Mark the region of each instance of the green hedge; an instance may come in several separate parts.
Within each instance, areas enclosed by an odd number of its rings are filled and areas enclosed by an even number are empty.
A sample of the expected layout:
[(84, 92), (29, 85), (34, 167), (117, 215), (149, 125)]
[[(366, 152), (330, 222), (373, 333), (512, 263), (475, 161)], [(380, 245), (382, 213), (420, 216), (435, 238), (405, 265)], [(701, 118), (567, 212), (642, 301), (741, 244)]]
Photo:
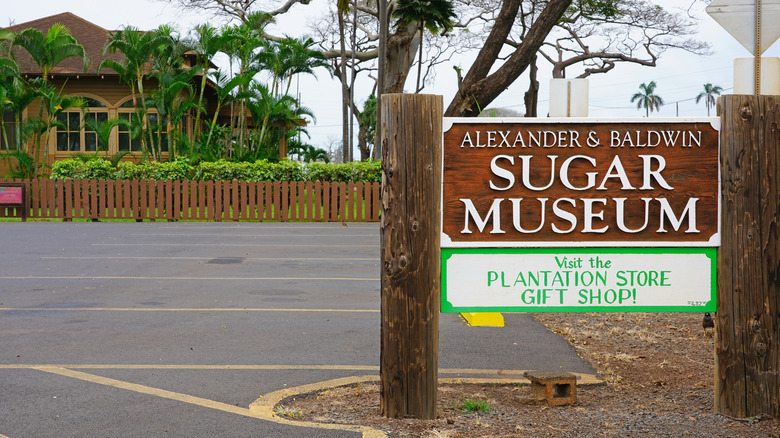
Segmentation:
[(231, 181), (235, 179), (241, 181), (314, 181), (349, 182), (381, 182), (381, 165), (380, 161), (353, 162), (342, 164), (316, 163), (303, 163), (285, 160), (278, 163), (271, 163), (266, 160), (259, 160), (255, 162), (233, 162), (222, 160), (211, 162), (202, 162), (195, 166), (190, 165), (185, 159), (179, 159), (168, 162), (146, 162), (138, 164), (130, 162), (122, 162), (114, 168), (109, 161), (102, 159), (93, 159), (86, 161), (76, 158), (57, 161), (53, 164), (50, 179), (87, 179), (110, 180), (128, 179), (133, 180), (214, 180)]

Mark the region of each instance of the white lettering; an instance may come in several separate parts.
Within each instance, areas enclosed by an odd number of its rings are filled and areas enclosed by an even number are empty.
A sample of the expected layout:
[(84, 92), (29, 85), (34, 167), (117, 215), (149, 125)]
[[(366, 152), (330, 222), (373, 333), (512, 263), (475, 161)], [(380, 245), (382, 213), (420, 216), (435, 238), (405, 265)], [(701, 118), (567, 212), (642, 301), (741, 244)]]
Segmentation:
[(506, 169), (499, 167), (497, 163), (498, 159), (504, 159), (509, 161), (511, 165), (514, 165), (514, 157), (507, 155), (496, 155), (491, 161), (491, 170), (495, 176), (502, 178), (508, 181), (507, 186), (502, 188), (494, 184), (492, 178), (489, 182), (489, 187), (493, 190), (501, 191), (510, 189), (514, 185), (515, 181), (514, 174), (510, 171)]
[(471, 234), (472, 232), (469, 228), (469, 218), (473, 217), (475, 223), (480, 233), (483, 232), (487, 224), (492, 218), (493, 226), (490, 234), (504, 234), (506, 231), (501, 230), (500, 217), (500, 205), (504, 198), (495, 198), (491, 206), (484, 219), (482, 219), (473, 203), (470, 199), (462, 198), (459, 200), (465, 204), (465, 221), (464, 228), (461, 232), (461, 234)]

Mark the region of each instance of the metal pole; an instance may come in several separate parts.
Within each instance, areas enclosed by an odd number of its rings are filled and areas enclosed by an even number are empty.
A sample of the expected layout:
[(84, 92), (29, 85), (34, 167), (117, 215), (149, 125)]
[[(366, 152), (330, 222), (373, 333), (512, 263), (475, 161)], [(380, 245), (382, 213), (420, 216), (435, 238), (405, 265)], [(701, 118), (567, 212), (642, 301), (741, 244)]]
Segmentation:
[(754, 93), (756, 96), (761, 94), (760, 88), (761, 80), (761, 56), (762, 52), (761, 47), (761, 24), (762, 4), (762, 0), (755, 0), (755, 35), (756, 39), (755, 50), (755, 59), (754, 64), (755, 70)]

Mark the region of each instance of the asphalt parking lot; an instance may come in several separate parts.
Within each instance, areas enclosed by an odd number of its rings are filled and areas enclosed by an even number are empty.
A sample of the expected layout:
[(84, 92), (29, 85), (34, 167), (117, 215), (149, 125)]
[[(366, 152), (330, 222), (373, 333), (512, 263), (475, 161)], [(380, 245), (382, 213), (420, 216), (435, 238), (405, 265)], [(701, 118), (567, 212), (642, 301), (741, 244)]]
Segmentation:
[[(311, 423), (306, 429), (271, 414), (272, 400), (311, 387), (332, 385), (331, 380), (378, 376), (380, 315), (379, 256), (379, 224), (279, 223), (115, 223), (0, 222), (0, 438), (91, 437), (321, 437), (378, 436), (375, 431), (351, 428), (328, 429)], [(552, 369), (592, 375), (593, 371), (564, 340), (553, 334), (526, 314), (505, 315), (506, 327), (469, 327), (458, 315), (442, 314), (440, 325), (440, 377), (520, 378), (524, 369)]]

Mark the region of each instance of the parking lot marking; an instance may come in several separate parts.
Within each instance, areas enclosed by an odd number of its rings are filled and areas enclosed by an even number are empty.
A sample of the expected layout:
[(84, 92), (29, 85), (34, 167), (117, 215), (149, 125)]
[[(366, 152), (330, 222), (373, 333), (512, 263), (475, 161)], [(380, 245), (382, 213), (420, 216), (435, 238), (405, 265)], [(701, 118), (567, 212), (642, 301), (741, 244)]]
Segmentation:
[(364, 245), (352, 244), (289, 244), (285, 243), (275, 244), (259, 244), (255, 243), (249, 244), (227, 243), (185, 243), (171, 242), (169, 243), (94, 243), (90, 246), (162, 246), (166, 247), (179, 246), (195, 246), (218, 247), (286, 247), (284, 248), (294, 247), (298, 248), (303, 247), (344, 248), (376, 248), (377, 244), (368, 244)]
[(280, 308), (135, 308), (118, 308), (96, 307), (69, 307), (65, 308), (57, 307), (38, 307), (30, 308), (8, 307), (0, 307), (0, 311), (23, 311), (27, 312), (40, 311), (106, 311), (129, 312), (307, 312), (318, 313), (379, 313), (380, 309), (312, 309)]
[[(229, 234), (227, 235), (223, 233), (197, 233), (197, 237), (204, 236), (233, 237), (237, 238), (258, 237), (270, 237), (293, 238), (303, 237), (308, 238), (314, 237), (319, 238), (336, 238), (340, 239), (349, 238), (364, 238), (366, 237), (375, 238), (379, 237), (377, 233), (373, 234), (355, 234), (333, 235), (311, 234), (287, 234), (283, 235), (275, 234)], [(152, 235), (155, 236), (172, 236), (193, 237), (193, 233), (138, 233), (134, 234), (128, 234), (128, 236), (143, 236), (148, 237)]]
[[(368, 365), (226, 365), (207, 365), (185, 364), (178, 365), (164, 364), (58, 364), (54, 365), (42, 364), (0, 364), (0, 369), (34, 369), (39, 370), (52, 368), (73, 370), (84, 369), (139, 370), (260, 370), (268, 371), (281, 370), (303, 371), (312, 370), (367, 372), (380, 373), (380, 366)], [(482, 369), (440, 368), (439, 375), (479, 375), (488, 377), (441, 377), (440, 382), (447, 383), (529, 383), (523, 375), (530, 370)], [(599, 384), (604, 382), (592, 374), (572, 372), (577, 378), (578, 384)]]
[(156, 364), (58, 364), (54, 365), (48, 364), (0, 364), (0, 369), (32, 369), (53, 368), (76, 369), (98, 369), (131, 370), (313, 370), (377, 372), (379, 372), (379, 367), (370, 365), (200, 365), (188, 364), (178, 365)]
[[(343, 228), (340, 223), (336, 223), (332, 226), (306, 226), (306, 222), (300, 222), (293, 224), (274, 223), (264, 222), (262, 227), (258, 226), (252, 227), (249, 225), (226, 225), (216, 224), (210, 225), (174, 226), (160, 226), (158, 229), (190, 230), (191, 229), (242, 229), (246, 230), (254, 228), (285, 229), (286, 228), (291, 230), (310, 229), (325, 229), (333, 231)], [(366, 230), (373, 229), (378, 230), (379, 224), (374, 222), (373, 225), (361, 225), (354, 223), (347, 222), (347, 226), (354, 229), (362, 229)], [(262, 223), (256, 223), (253, 225), (259, 225)]]
[[(71, 260), (92, 260), (96, 259), (105, 260), (167, 260), (171, 259), (176, 260), (211, 260), (216, 257), (177, 257), (147, 256), (41, 256), (40, 260), (54, 260), (58, 259)], [(336, 262), (345, 261), (378, 261), (378, 258), (374, 257), (357, 258), (355, 257), (291, 257), (287, 258), (281, 257), (239, 257), (244, 260), (249, 261), (266, 261), (270, 260), (279, 261), (332, 261)]]
[(81, 280), (85, 279), (92, 280), (152, 280), (156, 281), (165, 280), (173, 280), (177, 281), (188, 280), (204, 281), (202, 280), (225, 281), (270, 281), (274, 280), (283, 281), (379, 281), (379, 278), (359, 278), (337, 277), (180, 277), (176, 276), (164, 277), (130, 276), (88, 276), (0, 276), (0, 279), (46, 279), (69, 280)]
[(181, 402), (202, 407), (286, 425), (311, 428), (349, 431), (361, 433), (364, 438), (379, 438), (388, 436), (381, 431), (364, 426), (331, 424), (294, 421), (278, 417), (272, 410), (256, 412), (249, 408), (244, 408), (212, 400), (166, 390), (109, 378), (73, 370), (58, 366), (42, 366), (34, 369), (45, 372), (72, 378), (88, 382)]

